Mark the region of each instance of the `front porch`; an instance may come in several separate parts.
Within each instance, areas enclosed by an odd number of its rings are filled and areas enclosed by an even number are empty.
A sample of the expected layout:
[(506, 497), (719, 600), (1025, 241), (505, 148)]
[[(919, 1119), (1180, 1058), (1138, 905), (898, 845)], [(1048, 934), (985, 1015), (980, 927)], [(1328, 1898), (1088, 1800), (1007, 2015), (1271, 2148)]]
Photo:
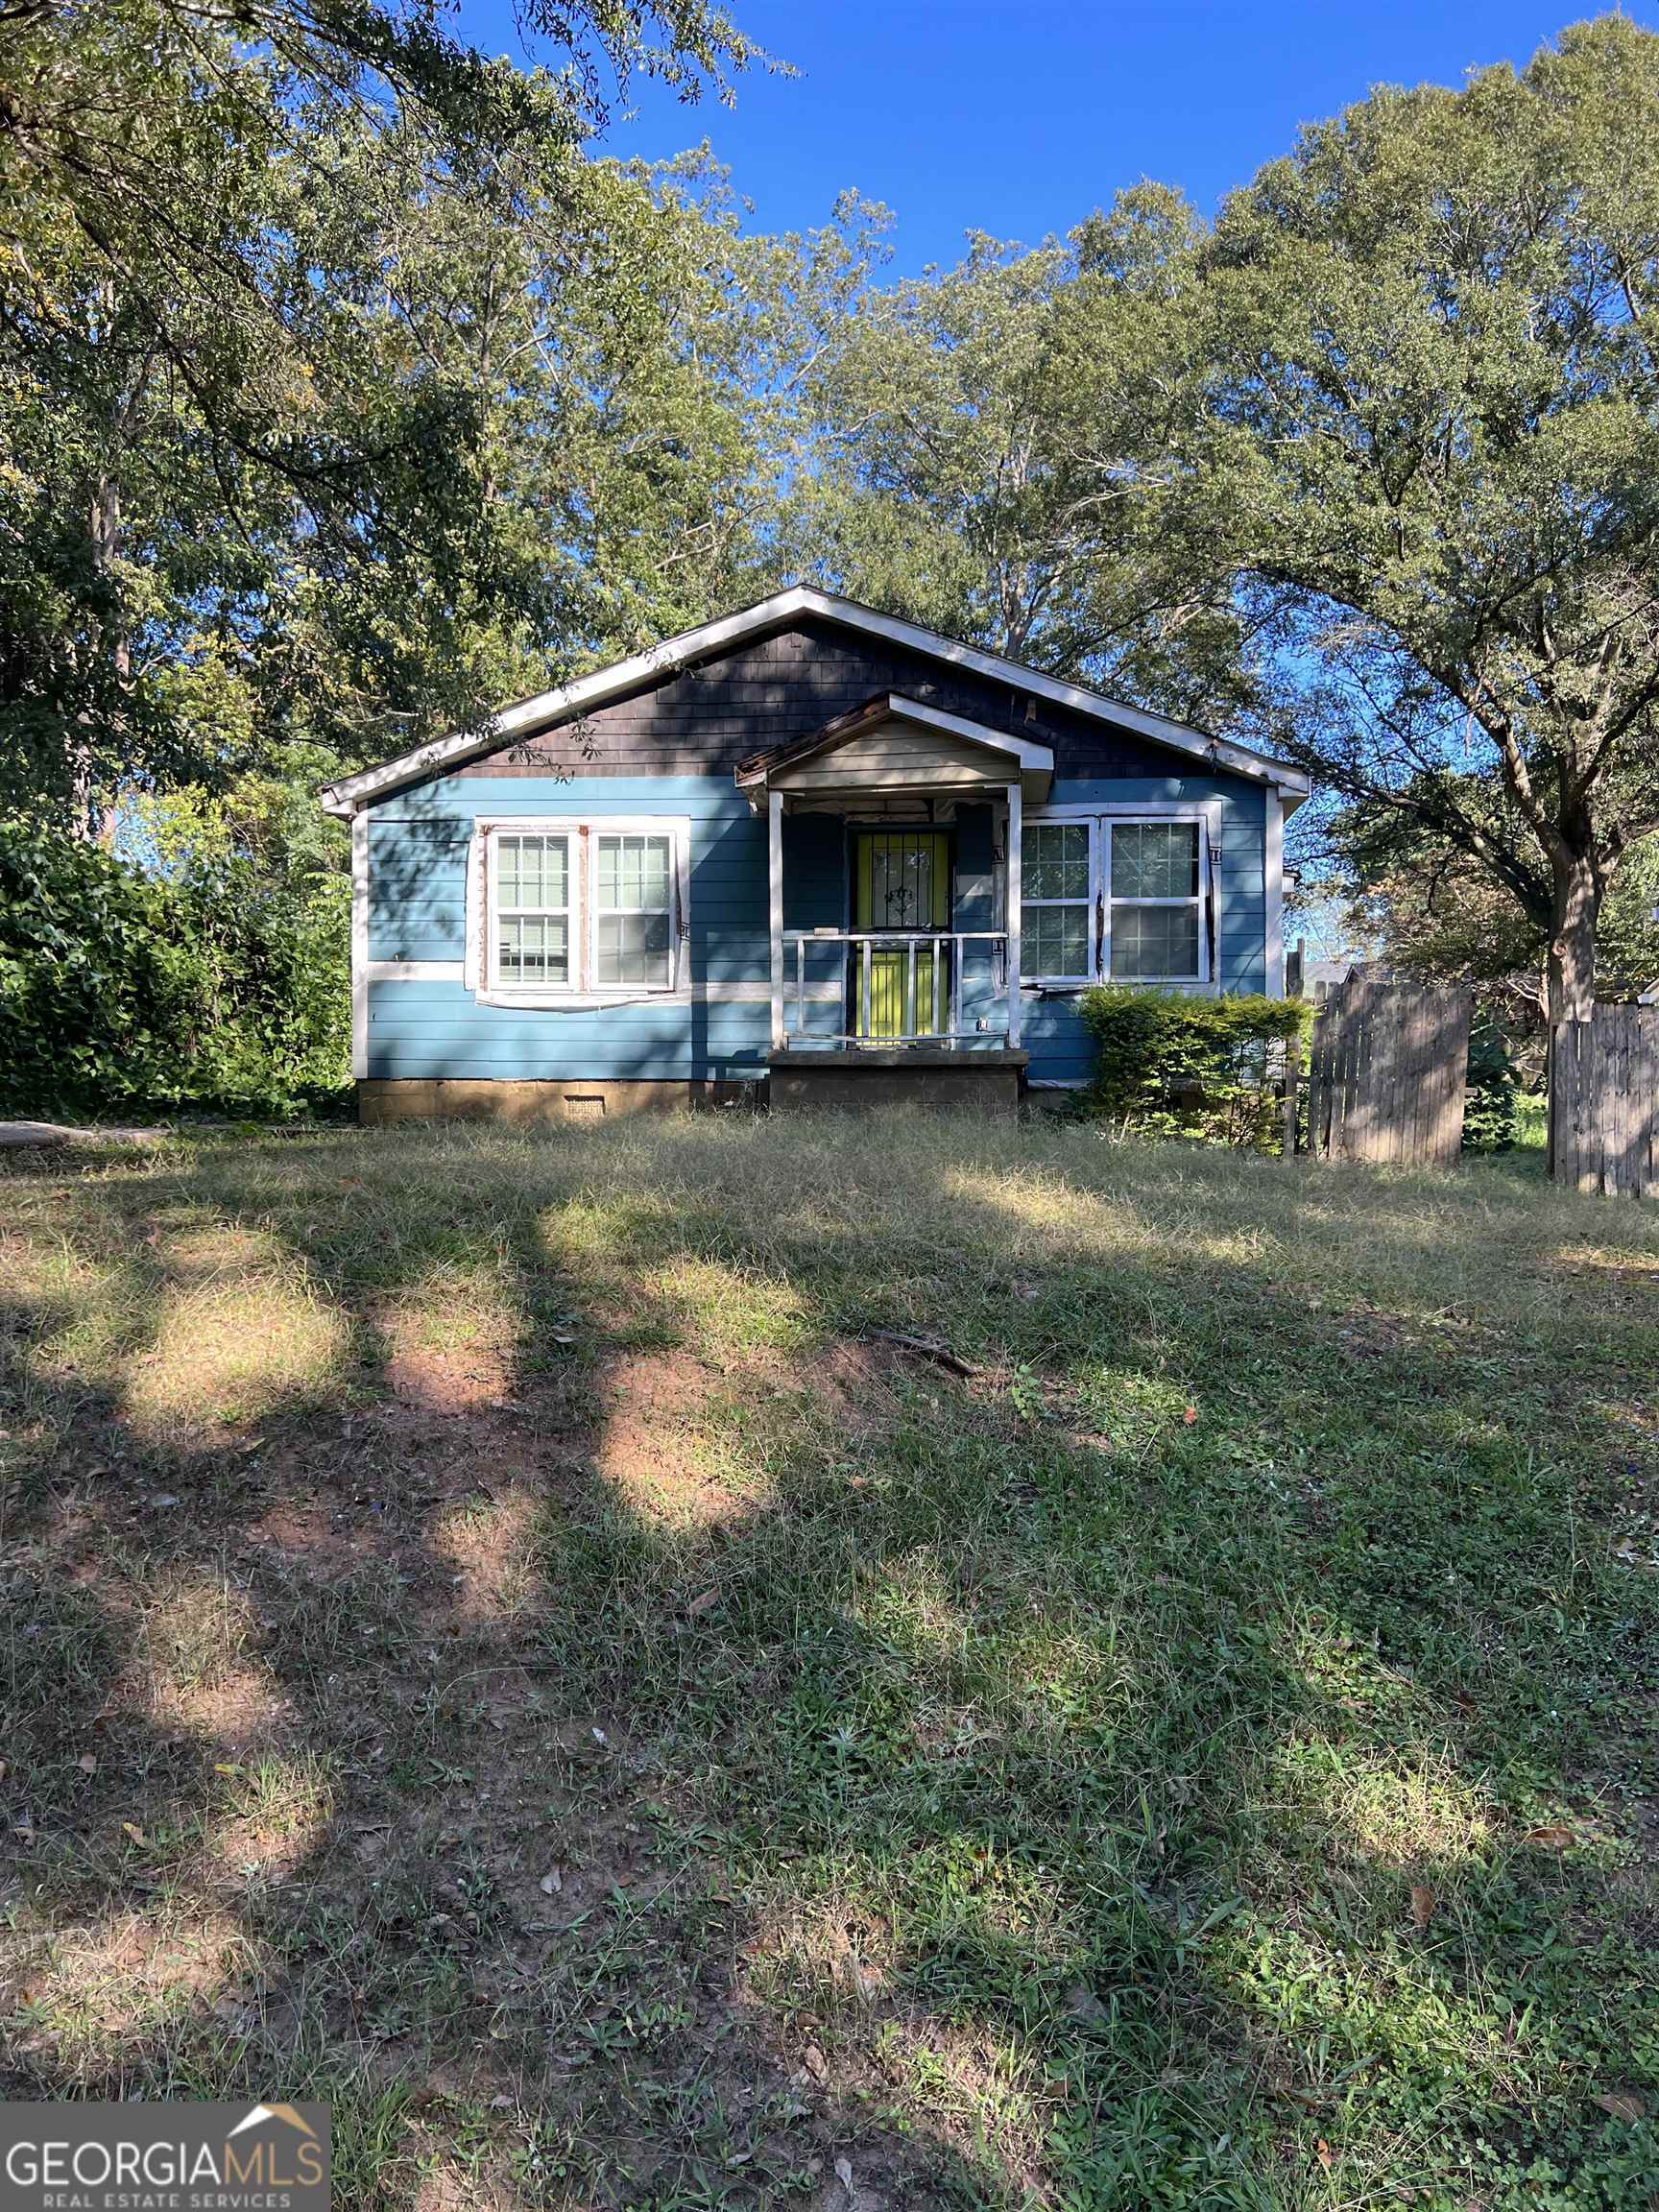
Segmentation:
[(869, 1103), (905, 1097), (931, 1104), (1013, 1104), (1026, 1063), (1021, 1045), (1021, 844), (1024, 805), (1046, 798), (1053, 774), (1049, 749), (941, 710), (926, 702), (883, 693), (811, 737), (743, 763), (736, 780), (768, 825), (771, 1096), (774, 1104)]
[(773, 1111), (823, 1107), (860, 1111), (889, 1105), (971, 1108), (982, 1114), (1013, 1113), (1019, 1105), (1028, 1055), (1022, 1050), (1000, 1048), (932, 1048), (921, 1043), (897, 1048), (862, 1047), (845, 1052), (783, 1049), (770, 1055), (768, 1103)]

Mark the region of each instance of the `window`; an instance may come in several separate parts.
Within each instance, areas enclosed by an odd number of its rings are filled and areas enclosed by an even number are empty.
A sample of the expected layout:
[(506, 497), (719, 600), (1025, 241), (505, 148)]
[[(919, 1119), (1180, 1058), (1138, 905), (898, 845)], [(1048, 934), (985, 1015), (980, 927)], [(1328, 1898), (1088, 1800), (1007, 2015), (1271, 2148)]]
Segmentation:
[(1022, 843), (1022, 968), (1028, 976), (1060, 980), (1089, 980), (1095, 970), (1092, 938), (1092, 826), (1091, 822), (1037, 823), (1023, 829)]
[(600, 989), (628, 985), (662, 990), (671, 986), (673, 894), (672, 841), (664, 834), (601, 833), (595, 837), (595, 913), (594, 981)]
[(549, 998), (602, 998), (673, 991), (681, 979), (680, 949), (685, 926), (684, 884), (689, 824), (681, 821), (612, 819), (496, 824), (484, 829), (480, 845), (487, 855), (487, 902), (479, 936), (468, 938), (488, 948), (488, 961), (477, 963), (485, 991), (532, 1004)]
[(570, 984), (571, 921), (569, 835), (513, 834), (499, 834), (494, 845), (494, 979), (503, 985), (563, 989)]
[(1133, 981), (1197, 980), (1203, 977), (1202, 855), (1201, 827), (1196, 821), (1114, 822), (1110, 829), (1110, 972), (1115, 978)]
[(1081, 985), (1105, 977), (1127, 983), (1201, 984), (1211, 981), (1209, 813), (1150, 807), (1143, 817), (1123, 809), (1062, 809), (1026, 820), (1021, 840), (1021, 965), (1023, 977), (1034, 984)]

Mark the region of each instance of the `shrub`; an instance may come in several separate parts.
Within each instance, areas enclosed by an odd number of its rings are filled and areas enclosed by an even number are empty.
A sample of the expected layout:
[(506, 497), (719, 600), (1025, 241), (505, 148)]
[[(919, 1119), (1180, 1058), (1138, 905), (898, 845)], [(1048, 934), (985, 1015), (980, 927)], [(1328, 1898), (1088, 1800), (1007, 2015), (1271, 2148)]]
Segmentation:
[(1303, 1000), (1251, 996), (1206, 998), (1110, 986), (1086, 991), (1080, 1002), (1083, 1022), (1096, 1043), (1097, 1071), (1084, 1100), (1088, 1111), (1155, 1134), (1181, 1135), (1212, 1143), (1279, 1148), (1279, 1083), (1285, 1045), (1305, 1031), (1310, 1012)]
[(215, 1108), (242, 1114), (284, 1114), (342, 1092), (349, 1068), (349, 883), (339, 870), (273, 868), (228, 843), (186, 862), (160, 860), (152, 840), (149, 866), (133, 865), (55, 829), (0, 819), (0, 1111), (60, 1116), (183, 1107)]
[(1464, 1150), (1490, 1153), (1514, 1147), (1519, 1138), (1519, 1102), (1517, 1081), (1504, 1033), (1489, 1015), (1478, 1012), (1472, 1023), (1469, 1043), (1467, 1093), (1462, 1143)]

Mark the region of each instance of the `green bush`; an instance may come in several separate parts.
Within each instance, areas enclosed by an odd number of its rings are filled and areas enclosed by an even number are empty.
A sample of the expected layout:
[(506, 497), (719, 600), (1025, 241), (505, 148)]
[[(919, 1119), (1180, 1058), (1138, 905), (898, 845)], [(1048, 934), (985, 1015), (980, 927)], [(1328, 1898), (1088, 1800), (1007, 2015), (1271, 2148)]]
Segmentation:
[(1464, 1150), (1487, 1153), (1510, 1149), (1518, 1142), (1520, 1125), (1518, 1087), (1505, 1035), (1489, 1015), (1478, 1013), (1473, 1022), (1469, 1040), (1467, 1094), (1462, 1143)]
[(51, 828), (0, 819), (0, 1112), (62, 1117), (185, 1107), (277, 1116), (340, 1095), (349, 1073), (349, 880), (338, 868), (288, 869), (219, 836), (181, 848), (146, 830), (147, 864), (135, 865)]
[(1280, 1146), (1279, 1082), (1284, 1046), (1306, 1029), (1310, 1010), (1298, 999), (1247, 996), (1210, 998), (1109, 986), (1086, 991), (1081, 999), (1082, 1018), (1097, 1047), (1096, 1074), (1085, 1096), (1086, 1111), (1155, 1134), (1178, 1135), (1212, 1143), (1276, 1149)]

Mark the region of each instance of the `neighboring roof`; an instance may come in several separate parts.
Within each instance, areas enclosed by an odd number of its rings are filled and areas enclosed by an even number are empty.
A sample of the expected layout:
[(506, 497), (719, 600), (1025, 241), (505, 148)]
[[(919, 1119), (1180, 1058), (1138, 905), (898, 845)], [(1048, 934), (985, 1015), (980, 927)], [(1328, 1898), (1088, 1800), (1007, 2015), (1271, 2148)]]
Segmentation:
[(950, 638), (914, 623), (805, 586), (794, 586), (730, 615), (698, 626), (637, 655), (510, 706), (478, 730), (456, 733), (325, 787), (321, 800), (328, 812), (347, 817), (364, 805), (434, 773), (441, 773), (586, 709), (600, 706), (689, 664), (802, 617), (816, 617), (1004, 683), (1069, 710), (1113, 724), (1216, 767), (1279, 786), (1297, 804), (1310, 790), (1306, 773), (1272, 757)]
[(740, 788), (762, 782), (776, 770), (796, 765), (821, 752), (830, 751), (893, 719), (917, 723), (1004, 755), (1022, 769), (1053, 770), (1053, 749), (900, 694), (881, 692), (830, 721), (818, 732), (745, 758), (737, 764), (733, 774)]

